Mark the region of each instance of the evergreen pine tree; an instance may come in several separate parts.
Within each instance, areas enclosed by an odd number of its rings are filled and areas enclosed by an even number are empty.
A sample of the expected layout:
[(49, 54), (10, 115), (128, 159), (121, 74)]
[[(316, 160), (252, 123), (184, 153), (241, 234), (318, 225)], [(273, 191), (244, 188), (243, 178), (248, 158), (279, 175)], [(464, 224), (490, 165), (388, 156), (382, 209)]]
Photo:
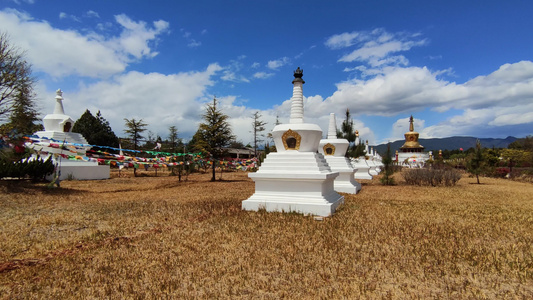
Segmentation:
[(232, 133), (231, 127), (228, 121), (229, 116), (223, 114), (221, 110), (217, 108), (217, 101), (214, 97), (213, 103), (206, 106), (206, 111), (203, 116), (204, 122), (199, 125), (199, 128), (193, 139), (195, 139), (196, 146), (202, 148), (212, 156), (213, 162), (212, 169), (213, 167), (213, 173), (211, 181), (215, 181), (215, 171), (216, 161), (223, 157), (224, 153), (225, 153), (224, 148), (235, 138)]
[[(123, 130), (128, 136), (135, 151), (136, 149), (137, 151), (140, 141), (145, 138), (141, 135), (146, 129), (147, 124), (143, 122), (142, 118), (138, 121), (133, 118), (129, 120), (125, 118), (125, 124), (127, 129)], [(137, 168), (134, 168), (134, 176), (136, 176), (136, 172)]]
[(265, 126), (267, 123), (261, 120), (260, 121), (261, 116), (259, 112), (255, 112), (252, 117), (253, 117), (253, 123), (252, 121), (254, 140), (254, 145), (253, 143), (254, 149), (254, 155), (257, 159), (257, 153), (258, 143), (263, 142), (262, 137), (265, 136), (261, 133), (265, 130), (264, 124)]
[(10, 44), (8, 34), (4, 32), (0, 32), (0, 123), (6, 122), (0, 126), (0, 134), (15, 134), (20, 137), (31, 134), (38, 130), (42, 129), (42, 125), (37, 124), (38, 120), (38, 114), (36, 109), (35, 98), (33, 91), (34, 79), (31, 75), (31, 65), (25, 61), (23, 52), (16, 47)]
[(31, 66), (25, 61), (23, 52), (14, 46), (10, 44), (8, 34), (4, 32), (0, 32), (0, 121), (4, 121), (8, 119), (11, 114), (18, 104), (20, 113), (20, 105), (30, 105), (30, 110), (33, 109), (33, 97), (32, 88), (35, 80), (31, 77)]
[(16, 90), (11, 113), (9, 117), (9, 122), (4, 125), (4, 130), (15, 131), (20, 135), (30, 135), (38, 131), (43, 129), (42, 124), (39, 124), (39, 114), (34, 107), (36, 107), (34, 95), (32, 91), (31, 83), (28, 82), (23, 84)]
[(179, 138), (178, 133), (176, 126), (171, 126), (169, 127), (168, 148), (169, 152), (173, 153), (177, 153), (183, 150), (183, 143), (181, 139)]
[(346, 157), (357, 157), (355, 152), (357, 145), (355, 145), (356, 135), (352, 117), (351, 116), (349, 109), (347, 109), (345, 113), (345, 119), (341, 125), (341, 129), (337, 131), (337, 137), (339, 138), (343, 138), (347, 140), (348, 140), (349, 144), (348, 150), (346, 152)]
[(485, 161), (483, 153), (483, 149), (479, 140), (476, 141), (476, 146), (473, 153), (471, 154), (467, 163), (467, 170), (471, 173), (475, 175), (477, 180), (477, 184), (480, 184), (479, 177), (479, 176), (482, 172), (484, 167)]
[(145, 138), (141, 135), (146, 129), (147, 124), (143, 122), (143, 120), (142, 119), (138, 120), (133, 119), (129, 120), (125, 118), (125, 124), (127, 129), (123, 130), (128, 136), (131, 141), (135, 151), (139, 148), (139, 142)]
[(384, 157), (382, 158), (383, 168), (383, 174), (381, 179), (380, 179), (382, 184), (385, 185), (394, 185), (394, 177), (393, 179), (394, 170), (393, 161), (391, 156), (392, 154), (390, 148), (390, 143), (388, 143), (387, 146), (387, 150)]
[(112, 130), (110, 126), (108, 121), (104, 119), (99, 110), (96, 115), (97, 116), (93, 116), (89, 110), (87, 109), (82, 115), (75, 123), (71, 131), (82, 134), (90, 145), (101, 146), (107, 146), (117, 148), (119, 143), (118, 138)]

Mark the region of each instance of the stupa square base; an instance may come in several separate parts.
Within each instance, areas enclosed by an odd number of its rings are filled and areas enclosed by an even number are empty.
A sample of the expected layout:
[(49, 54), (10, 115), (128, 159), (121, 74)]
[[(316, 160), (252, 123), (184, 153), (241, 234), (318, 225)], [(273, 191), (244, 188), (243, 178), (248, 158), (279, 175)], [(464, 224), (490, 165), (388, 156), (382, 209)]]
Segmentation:
[(327, 180), (319, 179), (300, 178), (300, 180), (288, 179), (256, 177), (249, 176), (256, 182), (256, 192), (249, 198), (242, 202), (242, 210), (257, 211), (264, 209), (270, 212), (276, 211), (281, 212), (295, 212), (307, 215), (328, 216), (332, 215), (338, 206), (344, 202), (344, 197), (333, 190), (333, 180), (335, 176)]
[(361, 190), (361, 186), (359, 182), (356, 181), (354, 175), (357, 170), (353, 168), (348, 158), (344, 157), (335, 156), (331, 156), (327, 155), (325, 158), (332, 171), (339, 173), (339, 176), (335, 179), (334, 183), (334, 187), (335, 191), (340, 192), (354, 194)]
[(338, 192), (353, 194), (357, 194), (361, 189), (361, 184), (354, 179), (354, 171), (349, 172), (345, 172), (339, 171), (339, 176), (335, 179), (334, 184), (334, 190)]
[(362, 172), (358, 173), (356, 172), (354, 176), (355, 179), (372, 180), (373, 178), (374, 177), (367, 172)]
[[(60, 169), (61, 173), (59, 180), (95, 180), (110, 179), (110, 165), (98, 165), (97, 163), (83, 162), (71, 161), (73, 162), (63, 162)], [(55, 178), (53, 173), (45, 178), (50, 181)]]
[(250, 211), (258, 211), (263, 209), (269, 212), (294, 212), (301, 213), (305, 215), (312, 215), (328, 217), (334, 214), (338, 206), (344, 203), (344, 197), (337, 194), (337, 200), (327, 201), (324, 199), (320, 199), (304, 198), (300, 195), (301, 198), (296, 198), (292, 196), (268, 194), (259, 194), (257, 193), (248, 199), (242, 202), (242, 209)]

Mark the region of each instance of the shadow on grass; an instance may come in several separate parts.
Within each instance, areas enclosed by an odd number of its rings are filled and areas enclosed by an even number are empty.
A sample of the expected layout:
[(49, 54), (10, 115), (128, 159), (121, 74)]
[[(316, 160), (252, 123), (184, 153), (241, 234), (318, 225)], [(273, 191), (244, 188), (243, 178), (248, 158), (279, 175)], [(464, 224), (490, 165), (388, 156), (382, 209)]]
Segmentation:
[(66, 188), (62, 188), (54, 186), (49, 188), (50, 183), (46, 182), (34, 182), (27, 180), (11, 180), (9, 181), (0, 181), (0, 190), (6, 193), (11, 194), (16, 194), (21, 193), (32, 194), (41, 193), (49, 195), (69, 195), (82, 193), (84, 192), (74, 189)]
[(218, 179), (215, 181), (210, 181), (213, 182), (224, 182), (228, 183), (237, 182), (248, 182), (248, 180), (235, 180), (229, 179), (231, 180), (222, 179)]

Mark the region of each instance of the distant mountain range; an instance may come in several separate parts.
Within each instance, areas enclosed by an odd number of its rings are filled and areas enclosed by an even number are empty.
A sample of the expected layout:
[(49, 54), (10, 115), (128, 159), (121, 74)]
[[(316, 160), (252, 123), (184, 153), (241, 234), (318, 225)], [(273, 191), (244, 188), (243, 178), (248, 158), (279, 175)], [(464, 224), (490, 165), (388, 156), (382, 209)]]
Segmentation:
[[(472, 137), (455, 136), (455, 137), (425, 139), (419, 139), (420, 144), (425, 147), (425, 151), (452, 150), (463, 148), (465, 150), (475, 146), (478, 138)], [(482, 147), (489, 148), (507, 148), (509, 144), (518, 139), (518, 138), (510, 136), (504, 139), (492, 138), (479, 138)], [(391, 152), (393, 153), (401, 147), (405, 142), (405, 140), (399, 140), (391, 143)], [(375, 151), (383, 155), (387, 149), (387, 144), (383, 144), (374, 146)]]

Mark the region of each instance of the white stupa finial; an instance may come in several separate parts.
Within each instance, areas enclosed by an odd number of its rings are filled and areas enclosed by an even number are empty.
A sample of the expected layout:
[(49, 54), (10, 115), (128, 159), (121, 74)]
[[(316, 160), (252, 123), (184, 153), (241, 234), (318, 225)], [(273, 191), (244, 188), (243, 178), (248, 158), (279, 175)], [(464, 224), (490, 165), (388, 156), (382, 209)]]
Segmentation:
[(327, 139), (336, 139), (337, 137), (337, 131), (336, 122), (336, 118), (334, 113), (330, 113), (330, 115), (328, 131)]
[(302, 78), (303, 74), (303, 70), (298, 67), (294, 72), (295, 79), (292, 81), (293, 85), (293, 95), (291, 99), (291, 108), (290, 123), (303, 123), (304, 112), (303, 105), (303, 92), (302, 85), (306, 82)]
[(64, 110), (62, 102), (63, 98), (62, 96), (63, 92), (59, 88), (56, 92), (56, 98), (55, 96), (56, 102), (54, 112), (54, 114), (63, 115), (64, 115)]
[(359, 134), (358, 130), (355, 130), (355, 136), (356, 136), (355, 140), (355, 144), (356, 146), (359, 145)]

